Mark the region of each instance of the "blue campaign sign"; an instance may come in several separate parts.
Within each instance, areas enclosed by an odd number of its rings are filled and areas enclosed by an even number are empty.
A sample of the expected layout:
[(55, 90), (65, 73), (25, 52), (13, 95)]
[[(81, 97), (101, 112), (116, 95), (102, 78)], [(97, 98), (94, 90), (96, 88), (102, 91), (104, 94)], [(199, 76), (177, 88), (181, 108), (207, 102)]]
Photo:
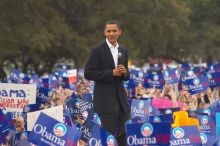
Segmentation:
[(59, 84), (58, 79), (55, 75), (51, 74), (49, 76), (48, 74), (49, 82), (49, 87), (53, 89), (55, 89), (59, 88)]
[(161, 72), (157, 73), (159, 72), (151, 72), (153, 73), (149, 73), (147, 77), (147, 81), (151, 89), (152, 88), (154, 87), (158, 89), (163, 89), (163, 87), (165, 83), (163, 76)]
[(176, 68), (171, 68), (173, 69), (169, 69), (162, 71), (164, 79), (167, 84), (175, 84), (179, 83), (179, 78), (177, 74), (178, 72)]
[(129, 89), (133, 89), (138, 85), (139, 81), (135, 79), (130, 79), (128, 82), (128, 87)]
[(31, 79), (29, 81), (30, 84), (35, 84), (38, 86), (36, 87), (40, 87), (42, 83), (41, 77), (40, 79), (39, 76), (37, 74), (33, 74), (31, 77)]
[(132, 99), (131, 104), (131, 116), (132, 118), (137, 116), (139, 117), (143, 117), (151, 112), (152, 112), (152, 106), (151, 106), (149, 101), (146, 100)]
[(216, 125), (213, 117), (212, 116), (204, 115), (197, 115), (197, 119), (199, 120), (200, 128), (200, 132), (201, 132), (212, 135), (216, 135)]
[(50, 82), (49, 83), (49, 78), (47, 77), (48, 78), (45, 77), (43, 78), (41, 78), (42, 83), (43, 87), (48, 88), (49, 88)]
[(95, 124), (96, 123), (94, 123), (91, 121), (90, 120), (86, 120), (80, 127), (79, 129), (81, 133), (81, 135), (80, 139), (87, 143), (88, 143), (90, 138), (91, 138), (91, 133), (92, 129)]
[(9, 133), (9, 129), (7, 121), (5, 116), (1, 109), (0, 110), (0, 141), (1, 139), (0, 143), (0, 145), (2, 141), (3, 144), (6, 144), (6, 137)]
[(24, 107), (23, 110), (24, 113), (37, 111), (40, 110), (41, 104), (37, 103), (35, 104), (29, 104)]
[(75, 126), (73, 127), (68, 126), (63, 124), (56, 120), (42, 113), (41, 113), (33, 128), (33, 129), (30, 133), (28, 140), (34, 144), (38, 145), (49, 146), (53, 145), (72, 146), (77, 146), (77, 141), (79, 140), (80, 134), (80, 133)]
[(163, 68), (163, 64), (161, 63), (156, 63), (148, 65), (150, 66), (150, 70), (162, 70)]
[(94, 124), (92, 128), (91, 135), (91, 137), (88, 143), (88, 146), (118, 146), (117, 142), (114, 136), (109, 133), (105, 130), (99, 126), (95, 124)]
[(181, 74), (180, 78), (181, 82), (185, 82), (186, 80), (191, 79), (196, 77), (195, 73), (191, 70), (186, 70), (188, 71), (182, 71)]
[(163, 114), (172, 114), (173, 112), (180, 111), (180, 107), (177, 107), (173, 108), (159, 108), (158, 110)]
[(181, 69), (185, 71), (190, 70), (191, 67), (190, 66), (188, 63), (185, 63), (181, 64)]
[(200, 136), (202, 144), (202, 146), (218, 146), (217, 143), (216, 137), (212, 135), (210, 135), (206, 133), (200, 132)]
[(101, 127), (101, 122), (100, 118), (97, 113), (94, 113), (93, 120), (92, 121)]
[(72, 119), (72, 118), (69, 111), (66, 109), (64, 109), (64, 120), (66, 125), (73, 126), (74, 125)]
[(14, 130), (15, 130), (15, 128), (14, 123), (12, 118), (12, 114), (8, 112), (8, 114), (7, 112), (5, 116), (6, 118), (7, 124), (9, 128), (9, 129)]
[(208, 72), (204, 75), (206, 75), (209, 81), (209, 86), (212, 88), (220, 87), (220, 72)]
[(135, 80), (139, 82), (143, 82), (143, 79), (145, 75), (146, 74), (142, 71), (141, 70), (129, 69), (130, 73), (130, 78)]
[(186, 85), (188, 92), (192, 94), (190, 95), (197, 94), (203, 92), (205, 92), (209, 86), (208, 79), (206, 76), (199, 76), (201, 77), (196, 77), (191, 79), (187, 79), (184, 83), (184, 85)]
[(83, 119), (83, 117), (80, 111), (80, 109), (79, 105), (80, 99), (76, 98), (77, 99), (69, 98), (66, 102), (67, 110), (69, 111), (73, 121), (77, 119), (78, 118)]
[(6, 117), (3, 112), (1, 108), (0, 109), (0, 133), (4, 130), (8, 128), (8, 124), (6, 118)]
[(169, 146), (170, 136), (170, 123), (166, 122), (163, 122), (159, 123), (145, 123), (127, 124), (126, 127), (127, 134), (126, 132), (127, 142), (127, 146), (144, 146), (142, 145), (155, 146), (157, 145), (162, 146)]
[(216, 116), (216, 137), (220, 137), (220, 112), (217, 112), (215, 116)]
[(164, 115), (150, 116), (149, 117), (149, 122), (151, 123), (155, 123), (166, 122), (173, 123), (173, 121), (172, 114), (162, 114)]
[(92, 102), (81, 100), (79, 103), (79, 108), (84, 120), (88, 120), (86, 119), (92, 120), (93, 118), (94, 111), (93, 108), (93, 102)]
[(198, 127), (196, 126), (180, 126), (182, 127), (178, 127), (172, 128), (172, 130), (170, 132), (170, 143), (172, 146), (177, 145), (175, 146), (180, 145), (189, 146), (201, 146), (201, 142), (200, 135), (198, 129)]
[(203, 71), (202, 68), (203, 67), (197, 66), (196, 66), (192, 68), (193, 72), (197, 75), (201, 75), (202, 71)]
[(208, 65), (207, 69), (211, 72), (220, 72), (220, 63), (215, 63), (213, 64), (208, 64)]
[(38, 103), (42, 103), (43, 104), (51, 101), (53, 93), (53, 90), (49, 88), (41, 87), (39, 89), (38, 87), (37, 94), (36, 102)]
[(71, 65), (67, 64), (66, 64), (60, 63), (62, 64), (57, 64), (56, 67), (56, 69), (61, 70), (67, 70), (71, 69)]
[(82, 99), (85, 101), (92, 102), (93, 100), (93, 98), (92, 93), (87, 93), (89, 94), (82, 94)]
[(8, 79), (8, 82), (11, 83), (23, 83), (23, 80), (25, 76), (25, 74), (16, 69), (13, 69), (13, 70)]

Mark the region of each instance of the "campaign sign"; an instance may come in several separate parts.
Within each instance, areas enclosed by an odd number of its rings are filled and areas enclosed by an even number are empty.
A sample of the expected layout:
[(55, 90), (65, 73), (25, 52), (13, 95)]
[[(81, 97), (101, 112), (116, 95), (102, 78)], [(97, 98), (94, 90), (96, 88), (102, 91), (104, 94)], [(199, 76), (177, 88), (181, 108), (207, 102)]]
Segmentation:
[(216, 114), (216, 136), (219, 137), (220, 137), (220, 113), (218, 111)]
[(208, 70), (211, 72), (220, 72), (220, 63), (215, 63), (213, 64), (209, 64), (208, 66)]
[(149, 113), (152, 112), (152, 108), (149, 101), (145, 100), (132, 99), (131, 104), (131, 116), (132, 118), (137, 116), (139, 117), (143, 117)]
[(173, 112), (180, 111), (180, 108), (178, 107), (174, 107), (176, 108), (159, 108), (158, 110), (163, 114), (173, 114)]
[(74, 99), (70, 98), (66, 103), (67, 109), (69, 111), (73, 121), (77, 119), (77, 118), (84, 119), (82, 115), (80, 109), (79, 104), (80, 100), (79, 102), (78, 99)]
[(56, 69), (61, 70), (70, 70), (71, 69), (71, 65), (67, 64), (66, 64), (60, 63), (62, 64), (57, 64), (56, 67)]
[(144, 123), (128, 124), (126, 125), (126, 129), (127, 133), (126, 134), (127, 142), (127, 146), (141, 146), (145, 145), (152, 146), (169, 146), (170, 136), (170, 123), (164, 122), (160, 122), (162, 123)]
[(74, 125), (69, 111), (66, 109), (64, 109), (64, 122), (66, 125), (73, 126)]
[(82, 99), (85, 101), (92, 102), (93, 98), (92, 94), (90, 93), (86, 94), (82, 94)]
[(151, 89), (152, 88), (154, 87), (158, 89), (163, 89), (163, 87), (165, 83), (162, 73), (153, 72), (151, 73), (147, 76), (148, 80), (148, 83)]
[(35, 104), (29, 104), (24, 107), (23, 111), (24, 113), (33, 112), (40, 110), (41, 104), (37, 103)]
[(0, 108), (0, 133), (4, 130), (8, 128), (8, 124), (6, 118), (6, 117)]
[(200, 128), (200, 132), (206, 133), (212, 135), (216, 135), (216, 125), (214, 120), (212, 116), (204, 115), (197, 115), (197, 119), (199, 120)]
[(208, 78), (209, 82), (209, 86), (212, 88), (220, 87), (220, 72), (207, 72), (206, 75)]
[(185, 71), (191, 70), (190, 69), (190, 65), (187, 63), (182, 63), (181, 65), (181, 69)]
[(7, 112), (5, 116), (6, 118), (7, 124), (9, 128), (9, 129), (14, 130), (15, 130), (14, 121), (13, 123), (12, 114), (8, 112)]
[(13, 70), (8, 79), (8, 82), (11, 83), (17, 83), (22, 84), (23, 82), (24, 77), (25, 79), (25, 74), (16, 69), (13, 69)]
[(31, 142), (37, 145), (48, 146), (54, 145), (55, 146), (77, 146), (77, 142), (80, 136), (80, 132), (78, 131), (76, 127), (72, 127), (65, 125), (54, 119), (42, 113), (41, 113), (34, 126), (32, 132), (31, 130), (30, 135), (28, 139)]
[(53, 89), (55, 89), (59, 88), (59, 83), (58, 78), (54, 75), (50, 74), (49, 76), (48, 74), (49, 83), (49, 87)]
[[(0, 108), (6, 108), (7, 112), (11, 112), (18, 113), (18, 114), (22, 112), (24, 107), (28, 104), (32, 104), (36, 103), (36, 85), (32, 84), (18, 84), (4, 83), (0, 83)], [(15, 118), (16, 118), (16, 116), (12, 117)]]
[(53, 90), (49, 88), (41, 87), (37, 90), (37, 100), (36, 98), (37, 103), (42, 103), (43, 104), (49, 102), (52, 98)]
[(49, 88), (50, 84), (50, 81), (48, 77), (46, 78), (47, 77), (43, 77), (42, 79), (41, 77), (43, 87), (45, 88)]
[(204, 76), (199, 76), (201, 77), (196, 77), (191, 79), (187, 79), (184, 83), (186, 85), (187, 89), (191, 94), (191, 95), (200, 93), (206, 91), (209, 86), (208, 82), (208, 78)]
[(94, 113), (93, 118), (93, 120), (92, 121), (101, 127), (101, 122), (100, 118), (97, 113)]
[(74, 84), (77, 80), (77, 70), (75, 69), (71, 70), (68, 70), (64, 72), (62, 76), (62, 80), (61, 84), (64, 86), (62, 87), (69, 88), (71, 84)]
[(7, 121), (5, 116), (2, 110), (0, 108), (0, 145), (2, 141), (3, 144), (6, 144), (6, 136), (8, 135), (9, 131), (9, 129)]
[(79, 102), (79, 105), (80, 111), (85, 121), (86, 119), (87, 121), (87, 117), (90, 121), (91, 120), (93, 119), (94, 110), (93, 109), (93, 103), (88, 101), (82, 100)]
[(171, 128), (173, 129), (170, 131), (170, 145), (174, 146), (178, 146), (182, 145), (187, 146), (201, 146), (201, 142), (200, 135), (198, 129), (198, 127), (196, 126), (182, 126), (180, 127)]
[(30, 84), (36, 84), (38, 88), (40, 86), (42, 82), (41, 78), (38, 78), (40, 77), (36, 74), (33, 74), (31, 77), (31, 79), (29, 81)]
[(194, 66), (192, 69), (195, 74), (197, 75), (201, 75), (201, 74), (204, 69), (200, 66)]
[(168, 122), (170, 121), (165, 121), (164, 115), (158, 115), (156, 116), (149, 116), (149, 122), (152, 123), (159, 123), (163, 121), (164, 122)]
[(187, 70), (189, 71), (182, 71), (181, 74), (180, 78), (182, 82), (184, 82), (189, 79), (195, 78), (196, 76), (194, 72), (191, 70)]
[(80, 139), (87, 143), (88, 143), (90, 138), (91, 138), (91, 134), (92, 128), (93, 127), (95, 123), (91, 122), (93, 121), (87, 120), (80, 126), (79, 132), (80, 130), (81, 134)]
[(202, 144), (202, 146), (217, 146), (216, 141), (217, 143), (216, 138), (216, 137), (212, 135), (210, 135), (206, 133), (200, 132), (200, 137)]
[(151, 70), (162, 70), (163, 68), (163, 64), (161, 63), (153, 63), (155, 64), (150, 64), (149, 66)]
[(133, 79), (141, 81), (143, 81), (144, 76), (144, 72), (139, 70), (131, 69), (129, 69), (130, 73), (130, 78)]
[(134, 89), (139, 83), (139, 81), (135, 79), (130, 79), (128, 82), (128, 89)]
[(164, 79), (167, 84), (172, 84), (170, 85), (175, 84), (179, 83), (179, 79), (177, 75), (178, 73), (177, 69), (173, 68), (171, 69), (169, 69), (162, 71)]
[(27, 130), (30, 131), (33, 129), (34, 125), (36, 122), (41, 112), (42, 113), (43, 113), (51, 117), (52, 117), (57, 120), (63, 123), (64, 122), (63, 119), (63, 106), (61, 105), (59, 106), (58, 106), (42, 110), (33, 112), (27, 113)]
[(88, 143), (88, 146), (118, 146), (117, 142), (114, 136), (109, 133), (105, 130), (99, 126), (95, 124), (94, 124), (92, 128), (91, 135), (91, 137)]

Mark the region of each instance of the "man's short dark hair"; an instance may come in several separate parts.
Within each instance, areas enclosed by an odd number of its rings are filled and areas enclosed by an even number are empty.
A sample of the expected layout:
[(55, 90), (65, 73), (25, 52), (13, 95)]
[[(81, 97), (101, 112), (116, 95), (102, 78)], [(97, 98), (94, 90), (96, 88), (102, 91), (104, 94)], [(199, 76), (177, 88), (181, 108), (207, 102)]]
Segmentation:
[(120, 30), (121, 28), (121, 27), (118, 21), (116, 20), (110, 20), (106, 22), (105, 25), (104, 30), (108, 24), (116, 24)]

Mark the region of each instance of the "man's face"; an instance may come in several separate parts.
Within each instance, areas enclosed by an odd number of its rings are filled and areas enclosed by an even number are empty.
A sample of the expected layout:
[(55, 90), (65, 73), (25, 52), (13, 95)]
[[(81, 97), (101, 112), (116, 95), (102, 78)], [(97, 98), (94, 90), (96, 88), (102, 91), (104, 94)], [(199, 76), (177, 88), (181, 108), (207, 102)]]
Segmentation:
[(116, 43), (118, 39), (121, 34), (121, 30), (119, 28), (116, 24), (107, 24), (105, 30), (104, 29), (104, 34), (107, 39), (112, 45), (116, 45)]

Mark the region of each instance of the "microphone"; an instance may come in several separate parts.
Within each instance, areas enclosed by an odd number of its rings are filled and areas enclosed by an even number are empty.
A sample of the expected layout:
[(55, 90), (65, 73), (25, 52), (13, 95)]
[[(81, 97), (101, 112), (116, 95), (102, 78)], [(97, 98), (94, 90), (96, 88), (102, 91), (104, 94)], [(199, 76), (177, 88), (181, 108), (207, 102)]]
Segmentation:
[(121, 52), (118, 52), (118, 65), (123, 63), (121, 61), (122, 53)]

